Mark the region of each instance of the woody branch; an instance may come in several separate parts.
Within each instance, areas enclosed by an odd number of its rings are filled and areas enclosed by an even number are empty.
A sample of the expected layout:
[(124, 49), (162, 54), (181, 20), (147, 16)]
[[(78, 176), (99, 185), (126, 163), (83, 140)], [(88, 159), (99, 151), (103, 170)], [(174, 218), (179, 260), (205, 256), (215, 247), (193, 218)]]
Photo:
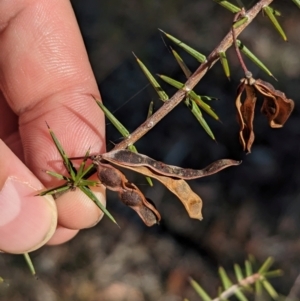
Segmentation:
[[(219, 52), (225, 52), (233, 43), (233, 37), (231, 27), (229, 32), (214, 50), (210, 54), (207, 58), (206, 62), (202, 63), (194, 73), (190, 77), (185, 84), (184, 88), (177, 91), (169, 100), (165, 102), (161, 108), (150, 117), (142, 124), (128, 137), (114, 147), (114, 150), (120, 149), (124, 149), (130, 145), (134, 144), (137, 141), (143, 136), (150, 130), (183, 100), (187, 92), (193, 89), (199, 82), (204, 76), (211, 67), (219, 60)], [(235, 29), (235, 36), (238, 37), (241, 33), (254, 19), (262, 9), (265, 6), (267, 6), (274, 1), (272, 0), (261, 0), (245, 13), (248, 19), (244, 24)]]

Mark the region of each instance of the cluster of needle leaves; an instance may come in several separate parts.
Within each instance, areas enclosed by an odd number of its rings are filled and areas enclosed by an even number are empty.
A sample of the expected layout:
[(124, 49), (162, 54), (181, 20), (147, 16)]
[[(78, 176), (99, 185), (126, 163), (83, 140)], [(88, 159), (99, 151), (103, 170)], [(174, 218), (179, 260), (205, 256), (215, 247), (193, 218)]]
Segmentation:
[(95, 173), (96, 171), (94, 164), (90, 164), (87, 168), (86, 163), (90, 156), (89, 149), (86, 153), (78, 169), (75, 168), (74, 165), (65, 152), (62, 146), (52, 130), (51, 129), (48, 124), (47, 124), (51, 137), (62, 159), (67, 172), (68, 176), (63, 175), (52, 171), (44, 171), (48, 174), (60, 180), (66, 181), (61, 185), (57, 187), (48, 189), (40, 193), (41, 196), (46, 195), (53, 195), (55, 198), (59, 195), (69, 190), (74, 190), (77, 188), (79, 189), (91, 199), (115, 224), (116, 222), (113, 217), (110, 213), (97, 198), (90, 188), (91, 187), (101, 185), (98, 181), (89, 180), (89, 177)]
[[(255, 264), (255, 258), (249, 255), (249, 259), (245, 261), (245, 267), (244, 272), (238, 263), (234, 265), (234, 270), (237, 282), (233, 283), (228, 276), (224, 268), (220, 267), (218, 271), (222, 286), (218, 290), (217, 297), (211, 298), (201, 285), (190, 277), (190, 283), (195, 291), (203, 301), (217, 301), (228, 300), (233, 296), (240, 301), (249, 301), (245, 293), (254, 293), (256, 297), (256, 300), (267, 300), (269, 295), (274, 300), (278, 299), (279, 295), (268, 280), (270, 278), (281, 276), (283, 271), (279, 270), (275, 270), (269, 271), (274, 261), (272, 257), (270, 257), (258, 268), (256, 272), (253, 272), (253, 267)], [(188, 301), (188, 299), (183, 300)]]

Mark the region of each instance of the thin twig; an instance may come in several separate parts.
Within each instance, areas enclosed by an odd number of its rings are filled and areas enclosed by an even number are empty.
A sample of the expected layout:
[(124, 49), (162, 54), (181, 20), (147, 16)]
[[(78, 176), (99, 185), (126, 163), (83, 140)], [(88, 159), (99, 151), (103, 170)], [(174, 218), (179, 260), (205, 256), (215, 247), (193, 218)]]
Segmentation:
[(245, 17), (246, 15), (245, 11), (243, 8), (240, 12), (235, 15), (232, 27), (232, 31), (233, 41), (236, 53), (239, 61), (243, 70), (244, 70), (245, 76), (246, 78), (250, 78), (252, 77), (252, 73), (248, 70), (244, 61), (241, 55), (237, 42), (235, 31), (235, 26), (234, 28), (235, 23), (239, 20), (240, 17)]
[[(231, 28), (229, 32), (225, 37), (215, 49), (211, 53), (208, 57), (206, 62), (200, 65), (187, 81), (184, 88), (179, 90), (174, 94), (172, 98), (165, 102), (161, 108), (150, 117), (142, 124), (128, 137), (114, 147), (114, 150), (120, 149), (124, 149), (138, 140), (143, 136), (150, 130), (163, 118), (181, 102), (185, 96), (187, 92), (193, 89), (203, 77), (206, 73), (219, 59), (219, 52), (223, 51), (224, 52), (231, 46), (233, 42), (233, 38)], [(247, 18), (248, 16), (248, 21), (238, 27), (235, 31), (236, 37), (249, 25), (261, 10), (264, 6), (268, 6), (273, 0), (260, 0), (259, 2), (246, 12)]]
[(239, 291), (244, 287), (250, 285), (252, 285), (261, 278), (261, 274), (257, 273), (243, 279), (237, 284), (235, 284), (231, 286), (227, 289), (221, 293), (219, 297), (213, 299), (212, 301), (219, 301), (226, 300), (228, 299)]

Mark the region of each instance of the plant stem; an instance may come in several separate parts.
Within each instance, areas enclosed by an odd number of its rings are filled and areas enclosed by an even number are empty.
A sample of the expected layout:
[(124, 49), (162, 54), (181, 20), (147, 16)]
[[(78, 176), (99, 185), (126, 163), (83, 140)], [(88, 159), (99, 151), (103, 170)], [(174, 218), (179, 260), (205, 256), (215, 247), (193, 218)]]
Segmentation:
[[(228, 33), (220, 43), (211, 53), (207, 58), (206, 62), (202, 63), (186, 82), (184, 87), (176, 92), (170, 99), (165, 102), (161, 108), (150, 117), (142, 124), (128, 137), (114, 147), (114, 150), (120, 149), (124, 149), (138, 140), (143, 136), (150, 130), (162, 119), (181, 102), (188, 92), (194, 88), (207, 72), (219, 59), (219, 53), (224, 52), (232, 45), (233, 41), (232, 30), (230, 29)], [(261, 0), (245, 13), (249, 20), (234, 30), (236, 38), (253, 20), (261, 10), (264, 6), (268, 6), (273, 0)]]
[(258, 273), (257, 273), (245, 278), (238, 283), (231, 286), (223, 292), (221, 294), (219, 297), (213, 299), (212, 301), (219, 301), (226, 300), (233, 295), (243, 287), (254, 284), (257, 280), (258, 282), (261, 277), (262, 276)]
[(239, 48), (237, 44), (236, 38), (234, 25), (238, 20), (240, 16), (244, 17), (245, 16), (245, 12), (246, 11), (242, 10), (238, 13), (237, 13), (234, 19), (233, 25), (232, 27), (232, 31), (233, 41), (236, 53), (241, 66), (244, 71), (245, 75), (246, 78), (250, 78), (252, 77), (252, 73), (248, 70), (244, 61), (241, 55)]

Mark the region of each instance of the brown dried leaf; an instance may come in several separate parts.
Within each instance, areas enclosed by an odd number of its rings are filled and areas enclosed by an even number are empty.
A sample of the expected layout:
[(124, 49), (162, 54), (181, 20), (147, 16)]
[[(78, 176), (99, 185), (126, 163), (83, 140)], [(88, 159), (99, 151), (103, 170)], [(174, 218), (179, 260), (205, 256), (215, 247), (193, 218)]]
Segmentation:
[(261, 110), (261, 112), (267, 116), (269, 123), (270, 127), (274, 128), (278, 128), (282, 127), (289, 117), (294, 108), (294, 102), (292, 99), (288, 99), (282, 91), (276, 90), (272, 85), (267, 82), (257, 79), (254, 84), (255, 87), (261, 94), (265, 95), (263, 104)]
[(189, 180), (203, 177), (211, 175), (216, 173), (220, 171), (225, 168), (236, 165), (239, 165), (241, 162), (229, 159), (224, 159), (216, 161), (204, 168), (200, 170), (191, 169), (168, 165), (162, 162), (153, 159), (147, 156), (142, 154), (136, 153), (126, 150), (117, 150), (99, 155), (103, 159), (122, 167), (127, 168), (134, 170), (134, 167), (142, 166), (146, 166), (151, 169), (155, 173), (174, 178), (184, 179)]
[[(236, 102), (236, 106), (238, 114), (238, 121), (240, 125), (240, 130), (239, 134), (241, 143), (244, 151), (251, 152), (251, 147), (254, 141), (255, 137), (253, 129), (253, 125), (255, 106), (257, 98), (255, 94), (255, 90), (253, 86), (247, 83), (247, 79), (243, 79), (238, 87)], [(242, 103), (241, 98), (244, 90), (246, 94), (246, 98)]]

